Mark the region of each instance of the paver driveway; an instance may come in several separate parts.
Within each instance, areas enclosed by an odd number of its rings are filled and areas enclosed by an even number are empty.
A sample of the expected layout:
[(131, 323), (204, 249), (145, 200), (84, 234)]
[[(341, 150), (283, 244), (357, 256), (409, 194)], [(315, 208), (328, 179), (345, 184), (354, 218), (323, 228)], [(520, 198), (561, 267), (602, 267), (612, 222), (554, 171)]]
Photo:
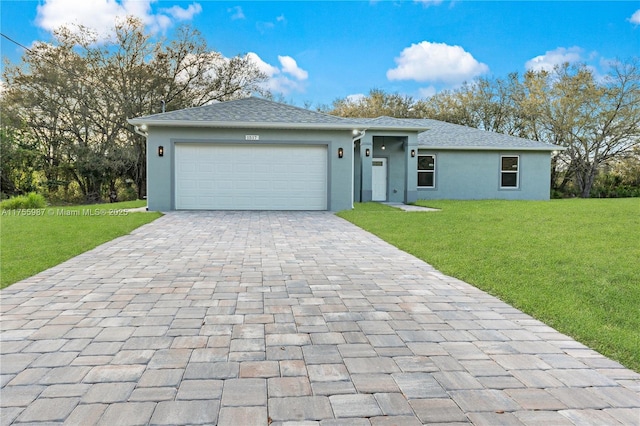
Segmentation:
[(424, 263), (329, 213), (251, 212), (172, 213), (127, 235), (2, 291), (1, 398), (2, 424), (39, 422), (75, 424), (196, 424), (257, 425), (297, 423), (329, 425), (510, 424), (545, 425), (640, 424), (640, 376), (467, 284), (444, 275)]

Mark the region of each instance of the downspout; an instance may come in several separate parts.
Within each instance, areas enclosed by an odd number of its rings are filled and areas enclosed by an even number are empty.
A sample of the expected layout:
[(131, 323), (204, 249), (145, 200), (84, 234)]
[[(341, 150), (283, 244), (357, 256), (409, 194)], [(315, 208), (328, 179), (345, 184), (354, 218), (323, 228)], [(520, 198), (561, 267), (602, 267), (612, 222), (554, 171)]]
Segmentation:
[(367, 129), (365, 129), (361, 131), (355, 130), (354, 131), (355, 136), (353, 137), (353, 141), (354, 143), (358, 141), (364, 137), (366, 133)]
[(354, 135), (353, 139), (353, 154), (354, 152), (353, 159), (351, 165), (351, 208), (354, 209), (354, 173), (355, 151), (355, 146), (356, 142), (362, 139), (365, 136), (367, 128), (361, 131), (354, 129), (353, 131)]

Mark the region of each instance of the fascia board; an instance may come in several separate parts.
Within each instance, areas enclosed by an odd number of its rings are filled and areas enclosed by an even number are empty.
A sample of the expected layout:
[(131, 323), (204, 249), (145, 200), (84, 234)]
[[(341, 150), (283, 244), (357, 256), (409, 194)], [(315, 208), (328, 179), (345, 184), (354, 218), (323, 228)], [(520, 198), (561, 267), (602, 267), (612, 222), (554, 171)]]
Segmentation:
[(181, 121), (154, 120), (128, 119), (128, 123), (139, 126), (146, 125), (149, 127), (183, 127), (200, 128), (233, 128), (272, 129), (315, 129), (338, 130), (346, 130), (361, 129), (364, 128), (356, 123), (335, 124), (327, 123), (313, 123), (259, 122), (240, 122), (236, 121), (232, 122), (193, 121), (179, 120)]
[(563, 151), (567, 149), (566, 147), (557, 146), (545, 147), (519, 147), (511, 146), (513, 147), (504, 146), (506, 147), (484, 146), (469, 146), (465, 147), (459, 146), (434, 146), (418, 145), (418, 150), (436, 150), (459, 151), (550, 151), (548, 152), (557, 151)]
[(167, 127), (228, 128), (280, 129), (300, 129), (349, 130), (359, 130), (398, 131), (415, 132), (420, 133), (429, 129), (425, 127), (369, 126), (365, 123), (352, 122), (348, 123), (301, 123), (279, 122), (241, 122), (237, 121), (229, 122), (200, 121), (178, 120), (148, 120), (135, 118), (127, 120), (129, 124), (138, 126), (145, 125), (149, 127)]
[(421, 133), (431, 129), (427, 127), (413, 127), (391, 126), (365, 126), (366, 130), (371, 131), (397, 131), (410, 132)]

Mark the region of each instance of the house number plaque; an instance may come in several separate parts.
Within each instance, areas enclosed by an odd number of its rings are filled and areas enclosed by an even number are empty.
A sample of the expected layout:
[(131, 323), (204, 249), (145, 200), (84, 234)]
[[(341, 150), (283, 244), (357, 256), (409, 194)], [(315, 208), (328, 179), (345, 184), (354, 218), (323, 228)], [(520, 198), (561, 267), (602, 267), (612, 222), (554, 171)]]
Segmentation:
[(250, 141), (255, 141), (259, 140), (259, 135), (245, 135), (245, 140)]

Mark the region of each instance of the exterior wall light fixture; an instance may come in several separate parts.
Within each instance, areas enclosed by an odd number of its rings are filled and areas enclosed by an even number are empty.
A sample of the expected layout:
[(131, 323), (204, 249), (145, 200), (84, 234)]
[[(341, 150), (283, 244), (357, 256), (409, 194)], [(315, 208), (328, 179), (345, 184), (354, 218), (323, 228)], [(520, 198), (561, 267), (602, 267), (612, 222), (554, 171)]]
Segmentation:
[(369, 157), (371, 152), (369, 148), (366, 148), (365, 152), (365, 156), (368, 157)]
[(338, 156), (339, 158), (343, 158), (344, 152), (343, 148), (341, 147), (339, 148), (338, 149)]
[(163, 146), (159, 146), (158, 149), (158, 155), (159, 157), (163, 157), (164, 153), (164, 148)]
[(416, 156), (416, 152), (415, 149), (412, 149), (410, 153), (411, 155), (411, 157), (415, 157)]

